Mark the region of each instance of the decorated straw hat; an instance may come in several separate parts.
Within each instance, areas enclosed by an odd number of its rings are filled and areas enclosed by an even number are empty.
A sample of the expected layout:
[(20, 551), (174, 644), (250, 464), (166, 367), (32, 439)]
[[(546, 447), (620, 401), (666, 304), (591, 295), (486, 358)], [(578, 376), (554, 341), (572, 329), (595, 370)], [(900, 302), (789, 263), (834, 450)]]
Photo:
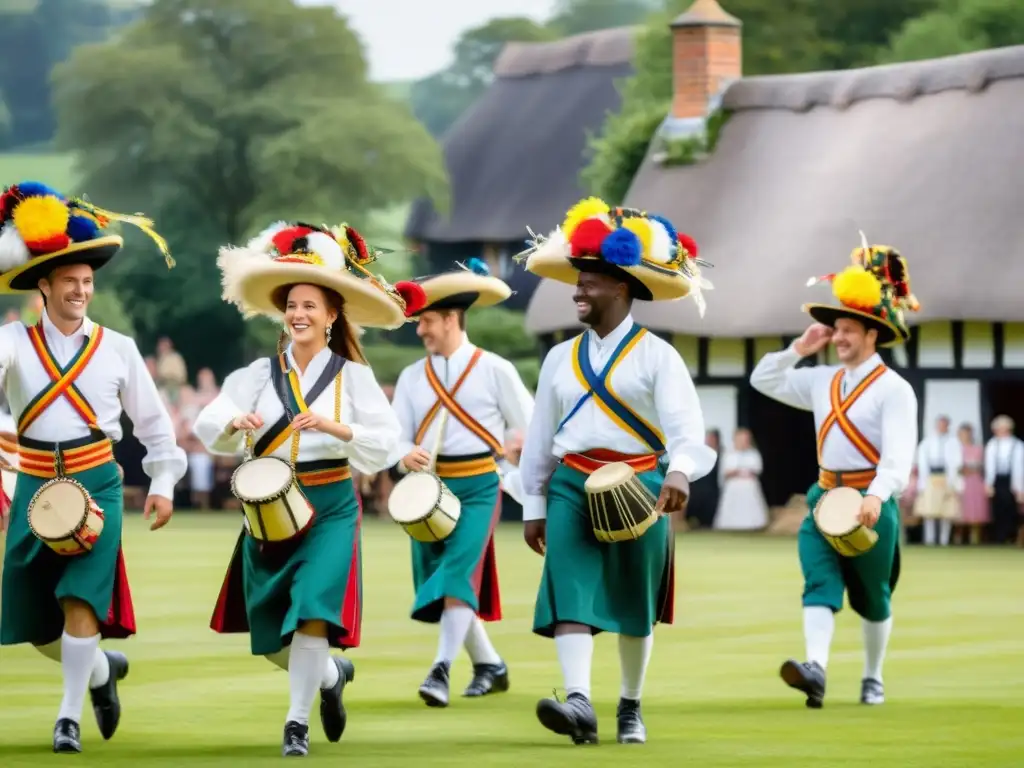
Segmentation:
[(175, 266), (165, 240), (152, 230), (153, 222), (144, 216), (118, 214), (97, 207), (79, 198), (67, 197), (40, 182), (26, 181), (7, 187), (0, 196), (0, 293), (23, 293), (37, 290), (38, 281), (58, 267), (74, 264), (88, 264), (95, 270), (101, 269), (123, 246), (122, 237), (104, 233), (113, 221), (133, 224), (152, 238), (163, 253), (169, 267)]
[(263, 315), (282, 321), (285, 310), (285, 298), (279, 288), (297, 284), (311, 284), (335, 291), (345, 299), (344, 313), (348, 321), (357, 326), (391, 329), (399, 327), (405, 323), (405, 302), (401, 295), (381, 277), (372, 275), (367, 268), (377, 259), (378, 251), (371, 249), (355, 229), (346, 225), (331, 228), (298, 223), (277, 222), (244, 245), (221, 247), (217, 263), (222, 273), (223, 299), (237, 305), (245, 316)]
[(630, 284), (632, 298), (649, 301), (676, 300), (693, 294), (703, 315), (704, 304), (699, 291), (713, 287), (700, 275), (700, 265), (711, 266), (697, 259), (698, 247), (691, 237), (680, 232), (664, 217), (629, 208), (611, 208), (601, 200), (591, 197), (579, 202), (569, 210), (562, 225), (546, 238), (534, 238), (531, 248), (516, 256), (517, 260), (525, 259), (527, 270), (539, 276), (575, 285), (580, 271), (599, 272), (617, 277)]
[(395, 283), (395, 289), (401, 293), (406, 302), (406, 317), (415, 319), (424, 312), (449, 309), (466, 310), (474, 307), (481, 308), (496, 305), (508, 299), (512, 292), (509, 286), (501, 280), (490, 275), (490, 271), (485, 262), (475, 257), (467, 260), (466, 264), (456, 263), (457, 269), (448, 272)]
[(862, 245), (851, 252), (851, 264), (841, 272), (812, 278), (808, 282), (809, 286), (824, 282), (831, 283), (836, 304), (809, 303), (802, 308), (818, 322), (834, 327), (836, 320), (843, 317), (857, 320), (878, 332), (877, 346), (887, 347), (905, 342), (911, 336), (904, 317), (904, 311), (918, 311), (921, 307), (910, 289), (909, 269), (905, 258), (893, 247), (882, 245), (869, 246), (865, 237), (861, 232)]

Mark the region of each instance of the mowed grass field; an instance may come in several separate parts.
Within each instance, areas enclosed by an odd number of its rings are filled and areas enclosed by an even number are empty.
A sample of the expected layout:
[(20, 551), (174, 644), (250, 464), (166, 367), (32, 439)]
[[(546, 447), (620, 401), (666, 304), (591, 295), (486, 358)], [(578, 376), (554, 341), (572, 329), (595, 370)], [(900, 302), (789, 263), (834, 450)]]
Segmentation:
[[(678, 536), (677, 624), (658, 627), (643, 705), (650, 739), (644, 747), (615, 744), (614, 711), (620, 685), (615, 637), (597, 637), (592, 687), (604, 743), (579, 748), (541, 728), (533, 716), (536, 701), (562, 685), (553, 642), (530, 634), (532, 608), (542, 561), (522, 544), (519, 525), (501, 526), (498, 547), (505, 619), (488, 629), (511, 669), (511, 691), (472, 702), (459, 696), (471, 669), (464, 654), (453, 666), (453, 705), (443, 710), (425, 708), (415, 693), (437, 649), (435, 628), (408, 620), (411, 597), (408, 539), (399, 528), (376, 519), (365, 524), (363, 645), (350, 653), (358, 672), (346, 695), (350, 723), (340, 744), (325, 741), (314, 709), (310, 760), (364, 766), (557, 764), (621, 766), (626, 760), (658, 765), (779, 767), (796, 765), (972, 768), (1024, 766), (1024, 554), (1021, 550), (913, 548), (905, 554), (903, 577), (897, 592), (895, 628), (886, 668), (887, 704), (873, 709), (857, 704), (862, 667), (859, 620), (847, 609), (839, 617), (824, 710), (811, 712), (777, 677), (778, 666), (788, 655), (803, 656), (799, 598), (801, 582), (793, 540), (705, 534)], [(217, 636), (207, 626), (238, 529), (236, 516), (179, 514), (165, 530), (152, 533), (137, 514), (125, 521), (125, 550), (141, 634), (109, 645), (129, 653), (132, 672), (120, 687), (124, 713), (119, 732), (111, 742), (102, 742), (87, 704), (83, 728), (85, 753), (72, 761), (87, 765), (239, 766), (276, 764), (288, 696), (288, 677), (261, 658), (249, 656), (246, 636)], [(52, 764), (50, 733), (61, 695), (60, 668), (28, 647), (0, 648), (0, 767)]]

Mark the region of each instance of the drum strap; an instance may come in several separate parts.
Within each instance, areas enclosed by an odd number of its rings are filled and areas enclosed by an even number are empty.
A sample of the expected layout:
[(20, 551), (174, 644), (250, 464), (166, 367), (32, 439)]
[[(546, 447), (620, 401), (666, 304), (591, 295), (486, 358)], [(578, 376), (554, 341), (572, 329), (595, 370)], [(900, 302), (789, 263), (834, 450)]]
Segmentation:
[(832, 427), (837, 425), (844, 435), (871, 465), (877, 465), (880, 461), (880, 453), (854, 425), (846, 413), (868, 388), (884, 374), (887, 369), (884, 364), (880, 364), (867, 375), (848, 395), (844, 400), (841, 396), (841, 386), (844, 369), (840, 368), (833, 377), (830, 389), (831, 411), (822, 424), (817, 437), (818, 463), (822, 465), (822, 451), (825, 439)]
[(615, 369), (635, 347), (648, 331), (635, 323), (614, 351), (600, 374), (595, 373), (589, 358), (589, 347), (586, 333), (578, 337), (574, 343), (572, 357), (573, 371), (585, 393), (559, 425), (557, 431), (561, 430), (569, 420), (579, 412), (585, 402), (592, 397), (601, 409), (615, 424), (647, 446), (655, 453), (662, 453), (665, 449), (664, 437), (659, 430), (645, 420), (625, 403), (612, 389), (611, 378)]
[(457, 381), (451, 392), (445, 389), (433, 368), (429, 356), (425, 362), (426, 378), (438, 398), (417, 430), (416, 439), (417, 445), (421, 442), (429, 424), (442, 406), (468, 430), (481, 439), (497, 457), (504, 457), (504, 449), (500, 442), (456, 401), (454, 395), (481, 357), (483, 350), (477, 349), (462, 375)]
[(97, 415), (75, 383), (78, 377), (90, 362), (103, 338), (103, 327), (95, 323), (91, 334), (68, 364), (62, 368), (58, 363), (47, 345), (41, 319), (37, 324), (28, 328), (29, 338), (44, 370), (50, 378), (50, 384), (35, 396), (19, 416), (17, 428), (19, 434), (24, 434), (28, 427), (37, 420), (48, 407), (63, 395), (92, 430), (99, 431)]
[[(340, 419), (340, 399), (342, 370), (346, 360), (341, 356), (334, 354), (319, 377), (307, 393), (301, 392), (297, 373), (289, 368), (283, 353), (276, 361), (270, 360), (272, 383), (284, 409), (284, 413), (260, 438), (253, 449), (256, 456), (270, 455), (293, 434), (291, 423), (297, 414), (308, 411), (307, 403), (314, 403), (333, 381), (335, 385), (335, 420)], [(297, 448), (297, 439), (293, 448), (293, 455)]]

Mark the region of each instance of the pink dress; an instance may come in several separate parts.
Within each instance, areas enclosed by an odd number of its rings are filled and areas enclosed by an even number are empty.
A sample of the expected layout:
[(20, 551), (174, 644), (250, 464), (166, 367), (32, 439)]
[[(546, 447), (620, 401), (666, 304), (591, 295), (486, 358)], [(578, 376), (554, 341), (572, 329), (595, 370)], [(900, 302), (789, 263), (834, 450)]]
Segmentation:
[(963, 485), (961, 496), (961, 523), (971, 525), (988, 524), (991, 520), (989, 501), (985, 491), (984, 478), (984, 446), (978, 444), (962, 445), (963, 455), (963, 466), (961, 470)]

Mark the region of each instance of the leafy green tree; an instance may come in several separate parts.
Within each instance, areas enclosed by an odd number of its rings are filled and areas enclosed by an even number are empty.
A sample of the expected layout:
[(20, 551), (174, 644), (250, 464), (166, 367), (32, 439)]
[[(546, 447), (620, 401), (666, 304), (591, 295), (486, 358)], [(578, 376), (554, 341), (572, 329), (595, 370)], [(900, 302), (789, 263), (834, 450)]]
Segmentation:
[(879, 55), (879, 63), (926, 59), (1018, 44), (1024, 39), (1024, 4), (1018, 0), (941, 0), (940, 6), (906, 22), (894, 37), (890, 48)]
[(661, 3), (651, 0), (557, 0), (552, 17), (547, 25), (561, 36), (570, 36), (590, 31), (627, 26), (639, 23), (650, 13), (660, 8)]
[(89, 317), (98, 323), (113, 330), (131, 337), (135, 337), (135, 328), (130, 315), (117, 295), (107, 290), (95, 292), (89, 306)]
[(365, 226), (371, 211), (426, 194), (443, 209), (447, 206), (447, 185), (439, 146), (408, 109), (367, 80), (367, 66), (357, 37), (334, 9), (298, 7), (288, 0), (156, 0), (124, 34), (107, 43), (81, 47), (53, 73), (61, 146), (77, 151), (82, 190), (103, 207), (129, 212), (146, 210), (171, 243), (179, 267), (169, 273), (149, 243), (128, 228), (126, 246), (135, 253), (118, 258), (109, 273), (144, 338), (171, 335), (193, 368), (207, 364), (218, 372), (240, 363), (245, 333), (236, 309), (220, 301), (220, 284), (215, 262), (219, 245), (243, 242), (274, 220), (289, 219)]
[(453, 49), (454, 59), (449, 67), (413, 84), (409, 96), (414, 112), (434, 136), (442, 136), (474, 101), (482, 94), (494, 79), (493, 64), (507, 42), (533, 42), (551, 40), (557, 37), (556, 32), (526, 17), (506, 17), (493, 19), (485, 24), (468, 30), (461, 35)]

